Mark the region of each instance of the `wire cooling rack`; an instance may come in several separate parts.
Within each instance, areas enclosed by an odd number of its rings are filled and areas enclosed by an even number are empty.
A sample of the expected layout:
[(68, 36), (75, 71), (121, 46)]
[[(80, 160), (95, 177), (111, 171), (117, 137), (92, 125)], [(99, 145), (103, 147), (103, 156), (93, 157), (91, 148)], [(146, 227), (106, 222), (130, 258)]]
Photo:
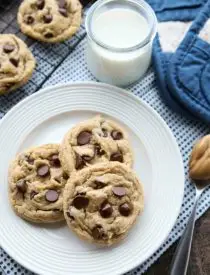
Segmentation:
[(22, 0), (0, 0), (0, 33), (11, 33), (16, 35), (22, 39), (30, 48), (33, 54), (36, 59), (37, 63), (35, 70), (32, 77), (27, 84), (19, 89), (13, 93), (8, 94), (0, 96), (0, 118), (4, 116), (9, 109), (14, 105), (21, 99), (39, 90), (43, 85), (47, 81), (51, 75), (63, 62), (76, 47), (86, 35), (84, 24), (84, 19), (86, 8), (92, 4), (94, 0), (91, 1), (85, 0), (80, 1), (84, 7), (83, 16), (83, 22), (80, 29), (75, 36), (71, 39), (61, 43), (55, 44), (51, 44), (43, 43), (33, 40), (26, 36), (21, 32), (17, 23), (17, 16), (18, 8)]

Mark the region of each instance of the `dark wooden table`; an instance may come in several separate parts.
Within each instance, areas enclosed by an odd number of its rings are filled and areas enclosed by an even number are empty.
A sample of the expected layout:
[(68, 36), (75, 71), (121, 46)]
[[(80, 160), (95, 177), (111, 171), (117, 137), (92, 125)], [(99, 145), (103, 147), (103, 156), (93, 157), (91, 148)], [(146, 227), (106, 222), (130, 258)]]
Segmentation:
[[(210, 275), (210, 211), (207, 211), (196, 223), (191, 254), (189, 266), (188, 271), (188, 275)], [(172, 247), (165, 252), (157, 261), (156, 263), (151, 266), (145, 274), (146, 275), (168, 275), (169, 271), (169, 267), (175, 250), (178, 243), (175, 243)]]

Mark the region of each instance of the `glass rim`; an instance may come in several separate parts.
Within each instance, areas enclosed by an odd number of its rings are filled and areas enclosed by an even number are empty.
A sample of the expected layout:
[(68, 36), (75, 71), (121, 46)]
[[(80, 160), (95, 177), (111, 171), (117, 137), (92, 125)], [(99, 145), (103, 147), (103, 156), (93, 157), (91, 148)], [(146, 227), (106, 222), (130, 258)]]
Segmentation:
[(130, 52), (135, 51), (144, 47), (151, 42), (154, 38), (157, 32), (157, 19), (155, 14), (153, 10), (150, 5), (143, 0), (120, 0), (120, 4), (121, 3), (129, 3), (141, 9), (143, 9), (152, 20), (152, 24), (148, 25), (150, 26), (150, 30), (148, 34), (143, 41), (131, 47), (122, 48), (116, 47), (111, 46), (99, 40), (94, 34), (92, 30), (91, 24), (94, 13), (104, 5), (110, 2), (118, 2), (119, 0), (100, 0), (93, 4), (92, 6), (87, 13), (86, 19), (85, 22), (85, 26), (88, 38), (95, 42), (97, 45), (107, 50), (114, 52)]

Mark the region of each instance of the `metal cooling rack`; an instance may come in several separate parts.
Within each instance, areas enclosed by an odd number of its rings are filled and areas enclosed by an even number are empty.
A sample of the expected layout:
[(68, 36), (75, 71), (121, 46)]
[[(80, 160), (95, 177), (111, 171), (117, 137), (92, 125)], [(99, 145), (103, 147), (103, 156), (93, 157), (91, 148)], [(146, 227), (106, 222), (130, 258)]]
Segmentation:
[[(52, 74), (62, 63), (83, 39), (86, 35), (84, 24), (84, 16), (83, 17), (83, 22), (80, 29), (75, 36), (71, 39), (61, 43), (53, 44), (42, 43), (31, 39), (23, 34), (20, 30), (16, 20), (18, 8), (22, 0), (0, 0), (0, 33), (11, 33), (16, 35), (22, 39), (30, 48), (33, 54), (36, 59), (37, 63), (35, 70), (32, 77), (27, 84), (14, 92), (9, 94), (0, 96), (0, 118), (4, 116), (9, 109), (19, 101), (25, 97), (39, 90)], [(87, 7), (91, 5), (94, 1), (82, 0), (81, 2), (84, 8), (84, 15)]]

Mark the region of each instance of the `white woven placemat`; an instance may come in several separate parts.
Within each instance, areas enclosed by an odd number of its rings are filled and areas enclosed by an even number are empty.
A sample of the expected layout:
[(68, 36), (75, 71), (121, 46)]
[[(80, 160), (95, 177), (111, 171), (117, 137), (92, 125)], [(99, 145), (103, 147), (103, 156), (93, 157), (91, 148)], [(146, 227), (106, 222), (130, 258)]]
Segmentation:
[[(209, 128), (203, 124), (183, 118), (169, 110), (164, 104), (159, 96), (158, 90), (155, 85), (155, 78), (152, 68), (143, 79), (128, 89), (141, 98), (154, 108), (164, 119), (172, 131), (177, 140), (183, 157), (186, 177), (185, 191), (184, 200), (182, 206), (181, 212), (175, 226), (165, 242), (156, 252), (156, 253), (143, 264), (134, 270), (129, 272), (128, 275), (140, 274), (144, 273), (148, 268), (152, 264), (159, 258), (162, 253), (180, 237), (185, 227), (193, 205), (194, 204), (195, 192), (189, 181), (187, 170), (188, 161), (192, 146), (195, 140), (209, 132)], [(43, 86), (47, 86), (60, 83), (64, 83), (74, 81), (80, 81), (95, 80), (87, 69), (84, 56), (85, 46), (85, 38), (69, 56), (64, 62), (53, 74)], [(0, 265), (4, 270), (6, 274), (15, 275), (22, 275), (31, 274), (30, 272), (21, 267), (13, 260), (0, 248)], [(210, 188), (201, 196), (197, 211), (197, 219), (210, 207)], [(23, 97), (31, 93), (25, 87), (25, 92), (11, 94), (10, 97), (14, 103), (19, 101)], [(40, 49), (37, 49), (40, 56), (45, 49), (45, 46), (40, 45)], [(40, 68), (44, 69), (45, 64), (40, 59), (39, 66)], [(35, 74), (34, 81), (39, 81), (39, 76)], [(0, 111), (0, 117), (4, 116)], [(2, 104), (2, 99), (0, 99), (0, 104)], [(168, 183), (170, 185), (170, 178)]]

